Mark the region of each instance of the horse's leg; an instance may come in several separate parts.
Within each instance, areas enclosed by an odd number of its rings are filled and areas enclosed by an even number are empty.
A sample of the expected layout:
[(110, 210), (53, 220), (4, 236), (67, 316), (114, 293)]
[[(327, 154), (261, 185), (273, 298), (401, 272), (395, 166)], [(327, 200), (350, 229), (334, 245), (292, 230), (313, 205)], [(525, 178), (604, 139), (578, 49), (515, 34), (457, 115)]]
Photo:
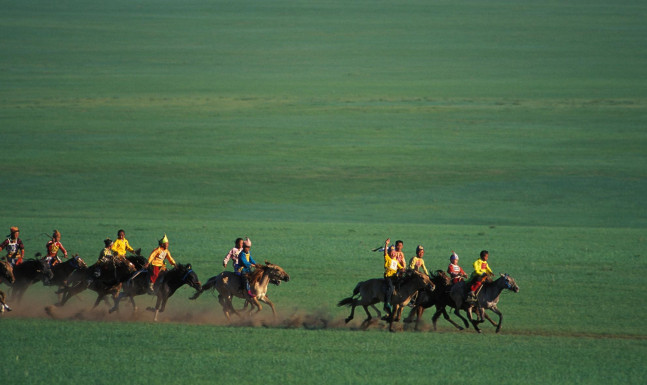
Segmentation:
[[(351, 312), (349, 316), (345, 319), (345, 323), (347, 323), (353, 319), (354, 318), (354, 314), (355, 308), (357, 305), (356, 301), (354, 298), (351, 304)], [(368, 314), (368, 311), (367, 312)], [(370, 317), (370, 314), (369, 315)]]
[(389, 318), (389, 331), (391, 332), (395, 332), (394, 328), (393, 330), (393, 325), (394, 319), (396, 315), (400, 310), (400, 306), (398, 303), (393, 310), (390, 317)]
[(267, 304), (271, 307), (273, 314), (274, 318), (276, 318), (276, 313), (274, 305), (267, 295), (266, 295), (260, 300), (263, 302)]
[(502, 314), (499, 309), (495, 306), (489, 309), (499, 316), (499, 320), (498, 324), (495, 324), (492, 320), (485, 312), (485, 310), (483, 313), (484, 317), (488, 319), (495, 327), (496, 325), (496, 333), (498, 333), (500, 331), (502, 323), (502, 318), (503, 318)]
[[(436, 328), (436, 324), (437, 320), (440, 316), (442, 314), (445, 320), (452, 324), (454, 326), (459, 330), (463, 330), (465, 329), (451, 319), (447, 311), (445, 306), (440, 306), (442, 307), (437, 307), (437, 310), (432, 319), (433, 321), (434, 327), (434, 331)], [(466, 325), (467, 327), (467, 320), (463, 319)]]
[(101, 300), (105, 299), (105, 293), (98, 293), (97, 299), (95, 301), (94, 305), (92, 306), (92, 310), (94, 310), (98, 305), (101, 301)]
[(225, 315), (228, 321), (232, 321), (231, 320), (229, 313), (229, 306), (222, 295), (220, 294), (219, 293), (218, 298), (219, 302), (221, 305), (223, 312)]
[(468, 318), (477, 332), (480, 333), (482, 332), (478, 326), (478, 322), (474, 320), (473, 321), (472, 310), (472, 306), (468, 306), (470, 307), (467, 307), (466, 311), (468, 315)]
[(396, 313), (395, 322), (399, 322), (403, 311), (404, 310), (404, 306), (399, 306), (398, 308), (398, 312)]

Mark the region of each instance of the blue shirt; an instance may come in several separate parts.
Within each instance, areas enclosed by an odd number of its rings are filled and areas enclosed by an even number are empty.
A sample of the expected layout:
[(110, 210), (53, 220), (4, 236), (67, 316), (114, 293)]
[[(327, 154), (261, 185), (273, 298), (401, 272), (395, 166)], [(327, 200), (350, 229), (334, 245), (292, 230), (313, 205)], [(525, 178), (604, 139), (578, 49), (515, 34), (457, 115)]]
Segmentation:
[(256, 264), (256, 263), (252, 257), (250, 252), (246, 253), (243, 251), (241, 251), (238, 257), (238, 264), (236, 270), (236, 271), (240, 273), (250, 273), (251, 271), (252, 266)]

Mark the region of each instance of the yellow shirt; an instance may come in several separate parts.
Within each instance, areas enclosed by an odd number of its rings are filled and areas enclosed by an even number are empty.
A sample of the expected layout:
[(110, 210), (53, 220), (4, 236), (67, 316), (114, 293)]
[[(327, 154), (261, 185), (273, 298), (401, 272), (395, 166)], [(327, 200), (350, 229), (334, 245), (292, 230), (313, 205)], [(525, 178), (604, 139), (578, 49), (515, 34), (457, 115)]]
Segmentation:
[(148, 263), (154, 265), (152, 266), (164, 267), (164, 260), (167, 258), (171, 265), (175, 266), (175, 262), (171, 256), (169, 249), (162, 249), (160, 246), (151, 253), (148, 259)]
[(427, 270), (423, 259), (416, 256), (414, 256), (411, 260), (408, 267), (410, 270), (419, 271), (418, 269), (421, 267), (426, 275), (429, 275), (429, 272)]
[(474, 271), (473, 275), (481, 275), (485, 273), (487, 273), (493, 275), (493, 272), (489, 267), (488, 263), (480, 258), (473, 263)]
[(390, 277), (396, 274), (399, 268), (400, 269), (404, 269), (404, 267), (397, 259), (393, 258), (390, 257), (387, 252), (385, 252), (384, 257), (385, 263), (384, 267), (385, 267), (384, 277)]
[(128, 240), (124, 239), (118, 239), (114, 241), (114, 242), (111, 249), (119, 256), (124, 256), (126, 255), (126, 251), (134, 252), (133, 248), (130, 246)]

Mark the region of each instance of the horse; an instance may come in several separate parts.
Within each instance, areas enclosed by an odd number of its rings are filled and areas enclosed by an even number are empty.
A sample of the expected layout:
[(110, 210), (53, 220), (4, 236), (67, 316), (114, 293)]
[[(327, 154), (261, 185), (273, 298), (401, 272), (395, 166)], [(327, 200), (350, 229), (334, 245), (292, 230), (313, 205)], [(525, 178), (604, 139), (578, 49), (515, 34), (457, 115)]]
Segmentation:
[[(13, 271), (15, 277), (15, 281), (11, 286), (12, 288), (10, 297), (12, 301), (16, 300), (19, 304), (24, 294), (29, 287), (33, 284), (43, 280), (48, 270), (47, 266), (45, 266), (46, 262), (42, 259), (29, 258), (25, 260), (20, 264), (14, 266)], [(37, 257), (41, 254), (37, 252)]]
[(275, 307), (267, 295), (268, 287), (269, 283), (279, 286), (282, 281), (289, 282), (290, 276), (279, 266), (266, 261), (264, 265), (256, 264), (256, 270), (250, 274), (249, 279), (250, 286), (256, 294), (256, 297), (250, 298), (243, 286), (241, 276), (233, 272), (225, 271), (216, 276), (211, 277), (203, 286), (201, 290), (189, 299), (196, 300), (205, 290), (217, 290), (219, 302), (228, 321), (231, 321), (230, 313), (234, 313), (240, 317), (240, 313), (233, 308), (232, 297), (238, 297), (244, 299), (251, 304), (250, 313), (256, 308), (256, 313), (260, 312), (262, 307), (259, 301), (266, 303), (271, 307), (274, 317), (276, 317)]
[[(437, 321), (441, 314), (449, 322), (459, 330), (465, 329), (452, 320), (449, 316), (446, 310), (446, 306), (454, 307), (454, 303), (449, 294), (452, 285), (450, 277), (443, 270), (436, 270), (432, 277), (432, 281), (437, 288), (433, 291), (429, 291), (425, 290), (420, 292), (416, 300), (414, 307), (404, 322), (412, 322), (413, 317), (416, 316), (415, 323), (415, 329), (418, 330), (419, 322), (425, 309), (435, 305), (436, 311), (432, 317), (433, 329), (437, 331)], [(459, 316), (467, 329), (469, 326), (468, 320), (459, 314)]]
[(0, 260), (0, 283), (4, 280), (8, 281), (8, 284), (11, 285), (15, 282), (15, 277), (12, 264), (9, 262), (4, 260)]
[[(367, 314), (368, 318), (362, 322), (361, 327), (366, 329), (372, 319), (372, 315), (368, 310), (369, 305), (376, 310), (378, 319), (381, 313), (374, 305), (385, 301), (385, 283), (383, 278), (378, 278), (359, 282), (354, 288), (352, 296), (342, 299), (336, 306), (351, 306), (351, 313), (345, 320), (346, 324), (354, 318), (355, 307), (361, 305)], [(434, 290), (434, 285), (428, 276), (416, 271), (408, 271), (401, 280), (399, 285), (396, 285), (390, 304), (394, 306), (391, 316), (387, 320), (389, 323), (389, 331), (393, 331), (393, 321), (397, 322), (396, 314), (402, 310), (411, 300), (414, 294), (423, 289)]]
[(56, 264), (50, 268), (51, 272), (49, 280), (49, 285), (55, 286), (59, 287), (56, 293), (60, 303), (62, 290), (67, 286), (67, 279), (75, 270), (80, 269), (87, 269), (87, 266), (83, 260), (77, 254), (70, 259)]
[[(68, 286), (62, 289), (62, 299), (55, 305), (62, 306), (72, 297), (88, 289), (95, 291), (98, 295), (92, 308), (95, 309), (102, 300), (110, 306), (107, 296), (111, 295), (113, 299), (113, 305), (115, 299), (119, 294), (122, 283), (129, 279), (134, 272), (142, 268), (147, 261), (145, 258), (140, 255), (128, 256), (125, 260), (119, 259), (113, 263), (106, 263), (102, 264), (98, 262), (88, 268), (75, 270), (68, 278)], [(102, 273), (97, 277), (98, 271)]]
[[(190, 264), (178, 264), (171, 270), (165, 270), (161, 271), (154, 285), (154, 294), (157, 298), (156, 306), (153, 308), (148, 306), (147, 310), (155, 312), (154, 321), (158, 321), (158, 314), (164, 311), (167, 301), (175, 292), (179, 288), (185, 284), (187, 284), (196, 290), (201, 292), (202, 286), (197, 275), (193, 270)], [(133, 297), (138, 295), (147, 294), (150, 280), (149, 275), (141, 270), (131, 276), (122, 286), (123, 290), (115, 299), (115, 306), (108, 311), (111, 313), (119, 310), (119, 303), (123, 298), (128, 297), (133, 307), (133, 311), (138, 310)]]
[[(514, 279), (507, 274), (501, 274), (499, 278), (492, 282), (485, 282), (478, 293), (477, 298), (477, 306), (470, 304), (465, 301), (466, 289), (466, 282), (460, 282), (451, 287), (450, 295), (455, 304), (455, 314), (459, 315), (461, 309), (467, 311), (468, 318), (478, 333), (482, 333), (477, 324), (483, 322), (484, 317), (488, 319), (496, 328), (496, 333), (500, 332), (502, 321), (502, 314), (497, 306), (501, 292), (506, 289), (518, 293), (519, 288)], [(499, 316), (499, 321), (497, 325), (485, 314), (485, 310), (490, 310)], [(477, 313), (480, 317), (480, 320), (472, 320), (472, 308), (477, 307)]]

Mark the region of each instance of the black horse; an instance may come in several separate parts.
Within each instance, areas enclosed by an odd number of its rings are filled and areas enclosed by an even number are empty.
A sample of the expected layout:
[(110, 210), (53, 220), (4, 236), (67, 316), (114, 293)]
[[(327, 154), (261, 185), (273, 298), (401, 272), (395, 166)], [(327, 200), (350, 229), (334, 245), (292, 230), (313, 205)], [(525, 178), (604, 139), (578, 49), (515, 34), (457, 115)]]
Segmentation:
[(47, 269), (45, 260), (39, 259), (31, 258), (29, 259), (25, 259), (21, 264), (14, 266), (13, 271), (15, 277), (15, 281), (11, 286), (12, 288), (10, 297), (12, 301), (20, 302), (27, 289), (33, 284), (43, 280), (45, 277)]
[[(450, 277), (442, 270), (436, 270), (432, 276), (432, 282), (437, 286), (434, 291), (423, 290), (425, 291), (420, 291), (413, 308), (404, 322), (415, 322), (415, 329), (418, 330), (420, 320), (425, 309), (435, 305), (436, 311), (432, 317), (433, 329), (437, 330), (437, 321), (441, 314), (442, 316), (459, 330), (465, 329), (452, 320), (446, 310), (447, 306), (453, 307), (456, 305), (450, 296), (450, 290), (452, 285)], [(469, 326), (468, 320), (458, 313), (466, 328), (470, 327)], [(415, 316), (415, 321), (412, 320)]]
[(87, 268), (75, 270), (68, 278), (68, 285), (61, 290), (62, 297), (57, 306), (62, 306), (72, 297), (88, 289), (95, 291), (98, 295), (92, 308), (96, 308), (103, 299), (110, 307), (107, 296), (111, 295), (114, 299), (118, 296), (122, 283), (128, 280), (132, 274), (142, 268), (147, 261), (145, 258), (140, 255), (128, 256), (125, 260), (118, 259), (104, 263), (97, 263)]
[[(171, 270), (165, 270), (160, 273), (154, 285), (154, 292), (157, 297), (157, 300), (155, 308), (148, 307), (147, 310), (155, 312), (154, 320), (157, 321), (159, 312), (164, 312), (167, 300), (174, 294), (177, 289), (186, 284), (200, 292), (202, 287), (197, 275), (193, 270), (190, 264), (178, 264)], [(150, 279), (147, 271), (140, 271), (136, 273), (127, 281), (123, 285), (123, 290), (115, 300), (115, 306), (109, 311), (112, 312), (119, 310), (119, 303), (123, 297), (129, 297), (135, 312), (137, 309), (134, 299), (135, 296), (146, 294), (148, 291)]]

